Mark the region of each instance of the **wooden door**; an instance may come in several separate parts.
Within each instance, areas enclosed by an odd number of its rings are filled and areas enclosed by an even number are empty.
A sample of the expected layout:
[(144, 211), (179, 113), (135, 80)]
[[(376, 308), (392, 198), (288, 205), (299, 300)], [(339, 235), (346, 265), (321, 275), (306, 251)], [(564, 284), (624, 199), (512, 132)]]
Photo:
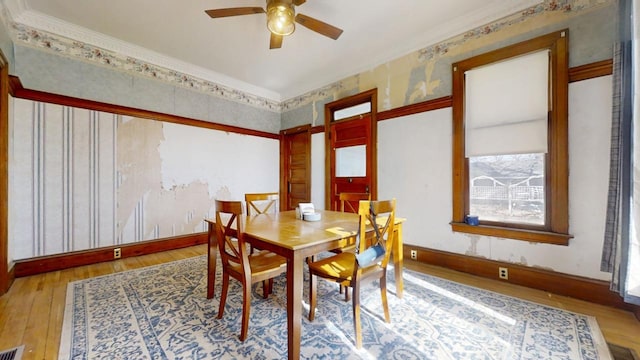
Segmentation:
[[(330, 131), (331, 146), (330, 159), (332, 166), (330, 175), (331, 183), (331, 210), (340, 210), (340, 202), (339, 197), (341, 192), (358, 193), (371, 193), (372, 185), (372, 163), (366, 159), (371, 159), (372, 147), (370, 143), (371, 135), (371, 119), (369, 114), (355, 119), (345, 120), (332, 124)], [(340, 164), (342, 163), (353, 162), (357, 164)], [(349, 160), (350, 161), (341, 160), (340, 158)]]
[(283, 194), (280, 204), (281, 211), (295, 209), (300, 202), (311, 202), (311, 127), (309, 125), (287, 130), (281, 131), (281, 194)]
[[(326, 208), (333, 210), (340, 210), (340, 205), (339, 195), (343, 192), (369, 193), (371, 199), (377, 199), (377, 123), (376, 119), (377, 99), (377, 90), (373, 89), (365, 92), (329, 103), (325, 105), (325, 145), (326, 163), (325, 167), (326, 195)], [(342, 115), (350, 113), (349, 118)]]

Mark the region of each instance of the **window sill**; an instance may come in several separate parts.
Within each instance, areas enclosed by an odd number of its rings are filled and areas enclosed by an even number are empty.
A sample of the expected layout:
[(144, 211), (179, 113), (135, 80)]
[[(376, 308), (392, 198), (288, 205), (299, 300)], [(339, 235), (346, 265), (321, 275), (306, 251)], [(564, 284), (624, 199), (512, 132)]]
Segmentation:
[(530, 230), (484, 225), (472, 226), (465, 223), (453, 222), (451, 224), (453, 232), (457, 232), (512, 239), (518, 240), (522, 240), (531, 242), (544, 243), (567, 246), (572, 235), (552, 232)]

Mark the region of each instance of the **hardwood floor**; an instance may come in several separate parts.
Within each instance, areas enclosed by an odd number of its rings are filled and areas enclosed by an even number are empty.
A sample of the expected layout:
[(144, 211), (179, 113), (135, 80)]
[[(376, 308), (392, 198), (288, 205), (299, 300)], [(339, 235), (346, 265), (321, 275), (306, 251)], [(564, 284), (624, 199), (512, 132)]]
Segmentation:
[[(58, 353), (61, 329), (63, 320), (67, 283), (91, 277), (129, 270), (190, 257), (206, 254), (206, 244), (186, 248), (80, 267), (19, 278), (14, 283), (8, 293), (0, 297), (0, 351), (25, 344), (23, 359), (56, 359)], [(608, 342), (633, 349), (640, 355), (640, 322), (631, 313), (620, 310), (575, 299), (560, 296), (499, 281), (482, 278), (442, 268), (405, 260), (406, 268), (420, 271), (444, 278), (531, 301), (545, 304), (570, 311), (591, 315), (596, 317), (603, 334)]]

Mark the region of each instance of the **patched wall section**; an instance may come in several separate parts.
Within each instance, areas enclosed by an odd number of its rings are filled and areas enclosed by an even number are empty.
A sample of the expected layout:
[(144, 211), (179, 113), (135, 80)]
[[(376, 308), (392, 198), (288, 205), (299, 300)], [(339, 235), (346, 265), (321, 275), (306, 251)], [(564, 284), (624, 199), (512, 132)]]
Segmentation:
[(285, 101), (282, 105), (282, 130), (306, 124), (324, 125), (324, 104), (339, 99), (374, 88), (378, 88), (378, 108), (379, 112), (451, 95), (452, 91), (451, 67), (454, 62), (551, 32), (566, 28), (570, 29), (570, 67), (582, 65), (611, 58), (613, 39), (615, 32), (615, 1), (609, 0), (571, 0), (563, 1), (547, 0), (542, 3), (523, 11), (504, 18), (411, 53), (324, 87)]

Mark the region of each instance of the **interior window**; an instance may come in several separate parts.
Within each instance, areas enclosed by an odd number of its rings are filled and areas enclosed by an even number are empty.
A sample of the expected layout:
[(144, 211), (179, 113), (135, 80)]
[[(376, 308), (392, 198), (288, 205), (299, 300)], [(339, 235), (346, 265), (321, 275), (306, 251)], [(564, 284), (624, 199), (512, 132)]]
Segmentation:
[(352, 106), (342, 109), (334, 111), (333, 116), (333, 121), (336, 121), (363, 114), (371, 113), (371, 102), (366, 102)]
[(467, 59), (453, 64), (453, 115), (454, 119), (453, 160), (453, 206), (452, 227), (454, 231), (548, 243), (567, 244), (570, 237), (568, 233), (568, 141), (567, 137), (568, 99), (567, 29)]

